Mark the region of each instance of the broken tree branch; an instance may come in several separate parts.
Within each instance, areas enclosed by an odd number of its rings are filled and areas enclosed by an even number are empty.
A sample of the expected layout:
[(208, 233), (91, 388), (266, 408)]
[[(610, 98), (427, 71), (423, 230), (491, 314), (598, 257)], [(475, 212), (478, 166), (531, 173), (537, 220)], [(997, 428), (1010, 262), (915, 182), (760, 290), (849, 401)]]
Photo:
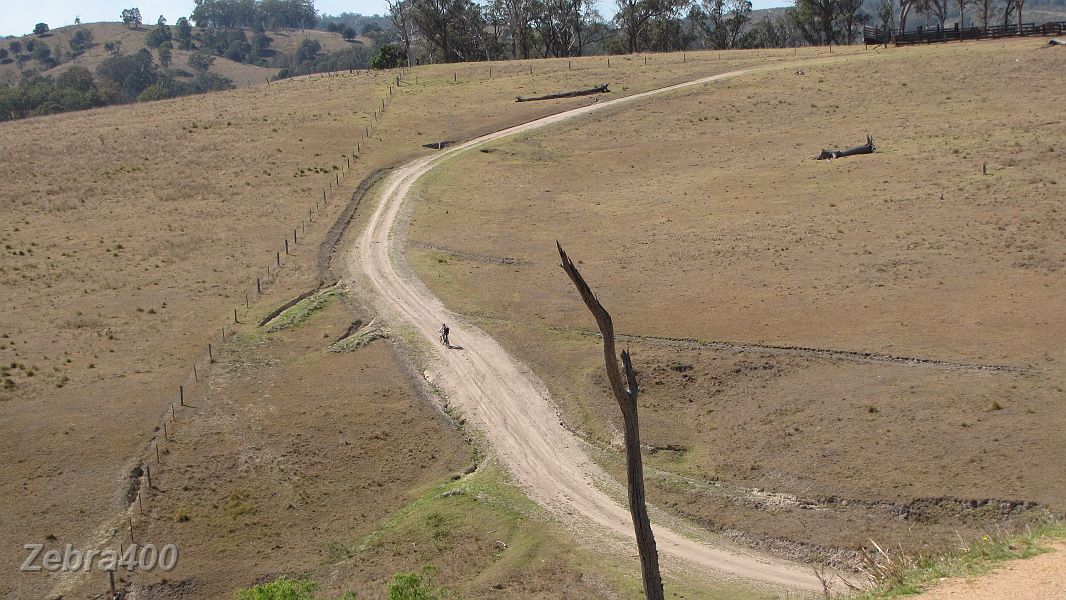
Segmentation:
[(591, 88), (573, 91), (557, 93), (539, 96), (524, 97), (520, 96), (516, 98), (516, 102), (523, 102), (545, 100), (565, 98), (575, 97), (609, 92), (608, 87), (609, 84), (603, 84), (603, 85)]
[(820, 154), (816, 157), (816, 160), (826, 160), (862, 154), (868, 154), (873, 153), (876, 149), (873, 143), (871, 135), (867, 134), (867, 140), (866, 144), (848, 149), (843, 151), (833, 151), (823, 149)]
[(614, 328), (611, 316), (600, 303), (571, 260), (557, 241), (562, 267), (576, 287), (587, 307), (595, 318), (603, 340), (603, 351), (607, 376), (613, 393), (620, 407), (623, 418), (629, 505), (637, 541), (645, 593), (648, 600), (663, 600), (664, 596), (655, 540), (647, 512), (640, 445), (637, 406), (638, 387), (636, 375), (628, 351), (621, 351), (621, 358), (625, 372), (626, 382), (624, 386), (616, 357)]

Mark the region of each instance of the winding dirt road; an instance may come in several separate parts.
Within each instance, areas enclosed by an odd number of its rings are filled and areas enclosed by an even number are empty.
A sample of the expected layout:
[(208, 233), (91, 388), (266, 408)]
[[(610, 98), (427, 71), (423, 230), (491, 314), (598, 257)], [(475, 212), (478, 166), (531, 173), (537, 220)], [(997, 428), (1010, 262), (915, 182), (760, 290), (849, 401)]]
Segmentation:
[[(405, 199), (417, 179), (448, 158), (490, 142), (663, 93), (743, 75), (748, 69), (717, 75), (567, 111), (484, 136), (397, 168), (382, 184), (380, 201), (350, 257), (350, 269), (355, 282), (363, 274), (386, 321), (394, 327), (412, 328), (434, 348), (433, 373), (426, 376), (446, 393), (450, 405), (458, 408), (484, 435), (502, 462), (533, 500), (562, 518), (619, 540), (633, 540), (633, 530), (628, 511), (600, 488), (608, 478), (587, 456), (580, 441), (563, 426), (544, 385), (485, 332), (466, 323), (442, 304), (403, 262), (402, 216)], [(702, 572), (708, 571), (793, 590), (818, 591), (822, 588), (810, 569), (724, 544), (714, 546), (696, 542), (658, 523), (654, 528), (661, 555), (682, 559)], [(452, 337), (463, 349), (447, 349), (437, 342), (437, 330), (444, 321), (452, 326)]]

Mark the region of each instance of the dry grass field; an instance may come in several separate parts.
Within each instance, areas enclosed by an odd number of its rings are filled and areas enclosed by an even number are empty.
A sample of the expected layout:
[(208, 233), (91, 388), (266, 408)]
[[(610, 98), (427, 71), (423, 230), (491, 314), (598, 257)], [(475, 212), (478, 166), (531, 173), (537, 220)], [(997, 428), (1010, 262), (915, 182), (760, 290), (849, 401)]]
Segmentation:
[[(136, 541), (176, 542), (184, 551), (178, 572), (122, 578), (145, 597), (226, 597), (235, 589), (283, 574), (311, 573), (331, 589), (355, 589), (372, 598), (392, 573), (434, 565), (443, 569), (438, 580), (477, 598), (510, 589), (516, 597), (630, 595), (636, 587), (631, 564), (611, 565), (590, 557), (545, 523), (491, 464), (453, 483), (450, 477), (470, 465), (477, 452), (409, 381), (406, 364), (384, 340), (344, 355), (324, 351), (355, 319), (372, 320), (360, 298), (337, 299), (295, 329), (269, 333), (255, 325), (270, 310), (318, 283), (317, 247), (359, 181), (370, 172), (428, 152), (428, 142), (463, 139), (582, 104), (586, 99), (515, 105), (513, 96), (566, 89), (585, 81), (616, 81), (614, 96), (735, 68), (793, 59), (792, 51), (654, 58), (647, 68), (639, 58), (573, 60), (490, 65), (485, 64), (422, 68), (411, 74), (367, 140), (360, 140), (394, 73), (317, 77), (202, 96), (37, 118), (0, 124), (0, 212), (0, 303), (0, 382), (2, 539), (18, 541), (0, 549), (0, 561), (15, 571), (25, 557), (22, 542), (107, 548), (129, 543), (126, 518), (132, 516)], [(19, 598), (62, 593), (68, 598), (94, 597), (105, 589), (102, 573), (72, 578), (33, 572), (2, 578), (0, 597)], [(299, 236), (280, 272), (271, 267), (295, 227)], [(445, 505), (440, 486), (466, 486), (461, 499)], [(148, 465), (152, 469), (154, 490), (130, 474)], [(323, 208), (317, 202), (339, 174), (342, 182)], [(188, 407), (169, 411), (184, 383)], [(262, 296), (254, 292), (256, 276), (265, 283)]]
[[(494, 335), (544, 379), (568, 423), (598, 449), (601, 464), (623, 477), (620, 419), (603, 377), (594, 324), (558, 265), (554, 242), (560, 240), (612, 314), (632, 353), (644, 388), (640, 414), (650, 463), (650, 501), (752, 545), (808, 559), (847, 559), (871, 538), (915, 551), (947, 547), (988, 527), (1020, 525), (1035, 514), (1033, 502), (1062, 515), (1066, 478), (1060, 466), (1066, 453), (1066, 372), (1063, 368), (1066, 249), (1062, 195), (1066, 129), (1055, 79), (1064, 55), (1035, 39), (867, 51), (767, 71), (658, 98), (490, 146), (448, 162), (423, 183), (415, 207), (407, 254), (420, 275), (448, 305)], [(878, 153), (827, 162), (811, 160), (821, 149), (857, 145), (872, 133)]]

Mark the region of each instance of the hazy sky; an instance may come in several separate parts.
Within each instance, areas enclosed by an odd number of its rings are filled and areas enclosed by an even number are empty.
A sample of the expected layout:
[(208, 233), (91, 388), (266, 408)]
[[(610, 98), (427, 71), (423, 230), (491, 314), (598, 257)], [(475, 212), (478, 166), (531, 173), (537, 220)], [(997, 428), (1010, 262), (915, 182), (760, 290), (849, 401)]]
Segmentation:
[[(43, 22), (54, 28), (73, 24), (75, 17), (80, 17), (83, 22), (118, 21), (122, 9), (135, 6), (139, 8), (145, 23), (154, 23), (161, 13), (171, 24), (180, 16), (188, 16), (194, 6), (194, 0), (84, 0), (77, 2), (66, 0), (0, 0), (0, 35), (23, 35), (31, 32), (36, 23)], [(316, 0), (315, 5), (320, 13), (335, 14), (346, 12), (367, 14), (384, 13), (386, 4), (384, 0)], [(753, 0), (754, 9), (791, 4), (786, 0)], [(600, 12), (606, 16), (614, 13), (612, 0), (599, 0)]]

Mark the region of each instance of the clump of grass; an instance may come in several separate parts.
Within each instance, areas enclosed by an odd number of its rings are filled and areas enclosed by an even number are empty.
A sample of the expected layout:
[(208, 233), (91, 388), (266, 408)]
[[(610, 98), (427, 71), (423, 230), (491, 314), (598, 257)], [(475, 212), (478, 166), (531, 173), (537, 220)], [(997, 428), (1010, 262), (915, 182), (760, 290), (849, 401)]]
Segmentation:
[(428, 566), (422, 569), (422, 574), (408, 573), (399, 573), (395, 575), (393, 580), (388, 586), (388, 600), (441, 600), (448, 598), (461, 599), (458, 593), (448, 591), (442, 587), (432, 585), (437, 571), (434, 567)]
[(854, 600), (876, 600), (920, 593), (940, 579), (954, 577), (970, 577), (989, 572), (997, 565), (1008, 560), (1028, 558), (1049, 551), (1042, 543), (1050, 539), (1066, 539), (1066, 523), (1046, 517), (1022, 533), (1008, 534), (1001, 531), (988, 532), (948, 553), (910, 555), (903, 551), (887, 552), (873, 542), (874, 550), (862, 550), (862, 570), (871, 582), (871, 588), (848, 597)]
[(334, 287), (304, 299), (281, 313), (271, 321), (266, 331), (275, 332), (296, 327), (308, 319), (316, 312), (325, 307), (338, 292)]
[(254, 504), (250, 502), (246, 494), (239, 492), (232, 493), (224, 504), (223, 507), (227, 515), (234, 519), (244, 515), (256, 513), (256, 508)]
[[(273, 581), (238, 590), (235, 595), (235, 600), (314, 600), (318, 598), (315, 593), (319, 585), (308, 577), (297, 579), (292, 579), (285, 576), (281, 576)], [(356, 594), (349, 591), (337, 600), (356, 600)]]
[(336, 342), (329, 347), (329, 352), (348, 352), (356, 350), (365, 346), (377, 339), (383, 339), (388, 337), (388, 333), (376, 320), (373, 320), (360, 330)]

